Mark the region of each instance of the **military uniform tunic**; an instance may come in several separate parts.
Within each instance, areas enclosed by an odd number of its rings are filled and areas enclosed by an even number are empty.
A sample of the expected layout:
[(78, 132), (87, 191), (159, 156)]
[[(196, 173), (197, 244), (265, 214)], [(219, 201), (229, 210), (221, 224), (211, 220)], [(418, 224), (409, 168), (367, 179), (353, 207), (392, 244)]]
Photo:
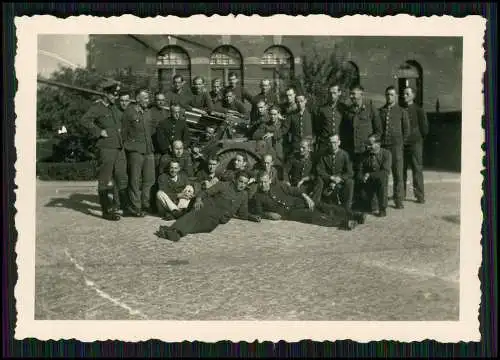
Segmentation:
[[(354, 188), (354, 182), (353, 175), (354, 177), (353, 165), (347, 152), (339, 148), (335, 153), (331, 150), (320, 158), (317, 167), (318, 176), (322, 178), (324, 184), (323, 195), (325, 195), (325, 191), (326, 189), (328, 194), (328, 187), (331, 182), (330, 177), (333, 176), (338, 176), (342, 178), (342, 182), (336, 185), (340, 187), (341, 195), (341, 200), (345, 207), (349, 209), (351, 208), (353, 200)], [(329, 199), (325, 199), (325, 201), (330, 202), (335, 201), (331, 198)], [(331, 195), (336, 196), (333, 193)]]
[[(82, 117), (82, 124), (87, 130), (92, 138), (97, 139), (96, 145), (98, 149), (98, 187), (103, 190), (112, 189), (114, 180), (119, 191), (127, 188), (128, 182), (126, 158), (124, 150), (124, 144), (122, 134), (122, 115), (118, 108), (111, 104), (107, 105), (103, 102), (99, 101), (90, 108)], [(107, 137), (102, 137), (101, 133), (104, 129), (107, 133)]]
[(345, 224), (352, 214), (337, 206), (330, 205), (328, 206), (319, 204), (312, 210), (308, 209), (300, 189), (289, 186), (284, 183), (277, 183), (272, 185), (269, 191), (265, 192), (261, 190), (255, 196), (255, 215), (262, 216), (267, 212), (277, 213), (285, 220), (293, 221), (330, 227), (337, 227)]
[(143, 209), (150, 209), (151, 205), (151, 190), (155, 182), (155, 170), (154, 147), (151, 134), (152, 134), (153, 122), (151, 118), (151, 114), (148, 109), (144, 109), (138, 105), (134, 105), (127, 108), (123, 115), (123, 130), (124, 146), (127, 152), (127, 156), (129, 172), (129, 196), (134, 212), (140, 211)]
[(403, 149), (404, 143), (409, 134), (409, 128), (410, 126), (408, 116), (406, 110), (396, 105), (390, 107), (386, 105), (379, 109), (380, 118), (382, 122), (382, 130), (381, 134), (382, 146), (390, 151), (391, 151), (392, 156), (393, 193), (396, 204), (401, 203), (405, 199), (403, 179)]

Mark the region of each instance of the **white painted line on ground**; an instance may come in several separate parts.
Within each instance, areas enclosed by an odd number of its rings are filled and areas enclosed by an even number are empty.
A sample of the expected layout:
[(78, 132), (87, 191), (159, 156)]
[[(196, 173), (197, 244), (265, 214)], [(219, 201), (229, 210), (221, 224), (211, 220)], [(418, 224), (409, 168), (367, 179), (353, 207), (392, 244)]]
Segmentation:
[[(89, 280), (84, 274), (83, 278), (86, 285), (94, 290), (101, 298), (105, 299), (122, 308), (128, 311), (129, 314), (138, 316), (144, 319), (148, 318), (138, 310), (133, 309), (129, 306), (122, 302), (114, 298), (105, 292), (98, 288), (96, 284), (91, 280)], [(65, 254), (74, 265), (76, 269), (77, 269), (83, 273), (85, 268), (82, 266), (72, 257), (67, 249), (65, 249)]]

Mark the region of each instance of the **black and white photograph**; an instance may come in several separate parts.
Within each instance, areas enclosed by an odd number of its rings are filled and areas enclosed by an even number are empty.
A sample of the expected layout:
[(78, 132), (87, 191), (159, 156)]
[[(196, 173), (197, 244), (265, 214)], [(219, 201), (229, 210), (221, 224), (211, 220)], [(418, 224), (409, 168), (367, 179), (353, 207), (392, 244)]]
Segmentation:
[(291, 323), (305, 339), (310, 324), (328, 341), (326, 324), (343, 324), (345, 332), (330, 335), (355, 339), (355, 323), (362, 339), (452, 339), (469, 341), (479, 337), (477, 319), (480, 294), (478, 270), (481, 260), (481, 230), (482, 88), (484, 23), (479, 19), (392, 17), (347, 19), (282, 17), (275, 20), (289, 26), (274, 25), (271, 18), (224, 17), (201, 20), (174, 18), (115, 18), (106, 23), (97, 18), (60, 19), (41, 16), (39, 31), (33, 34), (35, 19), (24, 19), (15, 71), (20, 85), (16, 98), (19, 201), (30, 201), (27, 211), (17, 205), (18, 259), (29, 270), (20, 276), (16, 292), (23, 336), (42, 338), (114, 338), (112, 330), (133, 333), (139, 339), (162, 338), (147, 327), (149, 321), (157, 322), (155, 330), (183, 322), (187, 329), (165, 339), (197, 339), (193, 323), (201, 324), (203, 334), (226, 330), (219, 340), (228, 339), (232, 330), (245, 341), (244, 329), (229, 330), (232, 323), (269, 324), (267, 333), (284, 340)]

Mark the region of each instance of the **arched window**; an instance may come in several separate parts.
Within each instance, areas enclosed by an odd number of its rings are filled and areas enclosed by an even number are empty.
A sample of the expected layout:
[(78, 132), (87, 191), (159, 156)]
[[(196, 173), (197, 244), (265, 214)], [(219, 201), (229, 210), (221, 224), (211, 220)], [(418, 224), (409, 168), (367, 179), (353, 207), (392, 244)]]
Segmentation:
[(243, 85), (243, 63), (241, 55), (237, 49), (229, 45), (224, 45), (215, 49), (211, 55), (210, 60), (210, 79), (219, 78), (223, 79), (224, 86), (228, 85), (228, 73), (234, 72), (237, 74), (241, 84)]
[(185, 50), (178, 46), (167, 46), (158, 53), (156, 64), (158, 71), (159, 86), (162, 91), (166, 91), (171, 88), (173, 76), (179, 74), (183, 76), (187, 84), (190, 84), (191, 79), (191, 65), (189, 56)]
[(344, 71), (345, 83), (345, 84), (348, 90), (351, 86), (352, 86), (361, 84), (360, 83), (360, 78), (359, 69), (357, 65), (352, 61), (348, 61), (343, 64)]
[(287, 86), (289, 81), (293, 78), (294, 72), (294, 58), (291, 52), (286, 48), (282, 46), (272, 46), (265, 51), (261, 59), (262, 73), (263, 71), (264, 78), (268, 78), (273, 81), (276, 89), (283, 90)]
[(423, 104), (423, 71), (421, 65), (417, 62), (413, 60), (408, 60), (398, 68), (396, 76), (398, 80), (398, 85), (399, 101), (400, 105), (404, 104), (403, 92), (406, 87), (410, 87), (414, 88), (416, 92), (416, 96), (414, 102), (420, 106), (424, 105)]

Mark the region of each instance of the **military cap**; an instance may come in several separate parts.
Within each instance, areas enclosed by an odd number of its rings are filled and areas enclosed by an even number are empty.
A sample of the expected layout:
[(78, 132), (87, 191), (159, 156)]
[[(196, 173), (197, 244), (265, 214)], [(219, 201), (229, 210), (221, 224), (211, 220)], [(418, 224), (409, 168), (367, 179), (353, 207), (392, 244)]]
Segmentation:
[(116, 92), (118, 87), (118, 83), (116, 81), (108, 80), (104, 82), (103, 82), (101, 86), (102, 90), (106, 92), (110, 92), (112, 93)]

